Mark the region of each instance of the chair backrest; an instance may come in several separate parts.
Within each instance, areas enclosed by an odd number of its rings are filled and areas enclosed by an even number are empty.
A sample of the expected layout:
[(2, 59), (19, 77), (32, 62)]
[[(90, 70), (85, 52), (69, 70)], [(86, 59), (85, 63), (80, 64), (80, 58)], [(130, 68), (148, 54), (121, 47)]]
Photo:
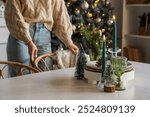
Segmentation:
[[(34, 62), (33, 61), (33, 66), (40, 71), (47, 71), (51, 70), (49, 66), (46, 61), (49, 59), (52, 61), (52, 66), (53, 68), (51, 69), (62, 69), (71, 67), (75, 67), (76, 65), (77, 59), (77, 55), (71, 54), (73, 53), (69, 50), (59, 50), (54, 53), (50, 53), (42, 55), (36, 58)], [(41, 65), (41, 63), (43, 64), (40, 68), (39, 62)]]
[[(47, 59), (51, 60), (56, 54), (57, 53), (46, 53), (48, 54), (44, 54), (36, 58), (32, 63), (33, 66), (41, 72), (44, 71), (49, 71), (50, 70), (49, 66), (48, 66), (46, 61)], [(54, 67), (54, 60), (52, 63)], [(43, 66), (40, 65), (41, 63), (42, 65)]]
[(32, 67), (21, 63), (9, 61), (0, 61), (0, 78), (4, 78), (7, 77), (7, 73), (5, 73), (9, 71), (7, 71), (8, 69), (8, 67), (12, 67), (16, 69), (17, 69), (18, 73), (17, 76), (19, 76), (24, 75), (24, 71), (26, 70), (31, 74), (32, 73), (36, 73), (41, 72), (37, 69)]

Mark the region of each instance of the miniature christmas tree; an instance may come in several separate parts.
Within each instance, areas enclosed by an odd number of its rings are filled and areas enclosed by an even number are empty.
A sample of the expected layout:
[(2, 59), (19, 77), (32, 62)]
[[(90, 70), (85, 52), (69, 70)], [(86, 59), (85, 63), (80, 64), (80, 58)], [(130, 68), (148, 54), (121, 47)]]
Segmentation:
[(116, 83), (116, 81), (113, 76), (113, 68), (112, 70), (111, 64), (108, 64), (105, 71), (104, 76), (106, 86), (107, 85), (111, 85)]
[(113, 70), (111, 66), (111, 64), (108, 64), (104, 73), (104, 77), (105, 81), (104, 90), (106, 92), (114, 92), (115, 90), (115, 84), (117, 83), (117, 79), (115, 78), (113, 74)]

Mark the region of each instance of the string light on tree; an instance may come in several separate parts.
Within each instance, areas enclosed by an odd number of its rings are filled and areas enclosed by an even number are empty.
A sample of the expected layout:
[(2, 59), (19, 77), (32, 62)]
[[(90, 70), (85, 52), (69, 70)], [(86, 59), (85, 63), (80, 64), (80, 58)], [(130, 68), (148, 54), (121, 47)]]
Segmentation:
[(111, 3), (108, 1), (106, 1), (106, 4), (109, 5)]
[(74, 12), (75, 12), (76, 16), (77, 15), (81, 12), (80, 11), (77, 7)]

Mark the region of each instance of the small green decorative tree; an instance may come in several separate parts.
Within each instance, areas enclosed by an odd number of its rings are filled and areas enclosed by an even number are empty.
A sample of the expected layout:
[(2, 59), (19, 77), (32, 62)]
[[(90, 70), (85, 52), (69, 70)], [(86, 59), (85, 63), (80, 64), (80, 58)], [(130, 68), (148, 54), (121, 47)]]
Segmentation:
[(111, 85), (115, 85), (117, 81), (118, 80), (114, 77), (113, 73), (113, 70), (111, 66), (111, 64), (108, 64), (106, 67), (106, 69), (104, 73), (105, 84), (108, 86)]
[(104, 76), (103, 76), (105, 80), (104, 89), (105, 92), (114, 92), (115, 91), (115, 87), (117, 86), (115, 86), (117, 82), (117, 80), (115, 76), (114, 78), (113, 70), (111, 66), (111, 64), (108, 64), (104, 73)]

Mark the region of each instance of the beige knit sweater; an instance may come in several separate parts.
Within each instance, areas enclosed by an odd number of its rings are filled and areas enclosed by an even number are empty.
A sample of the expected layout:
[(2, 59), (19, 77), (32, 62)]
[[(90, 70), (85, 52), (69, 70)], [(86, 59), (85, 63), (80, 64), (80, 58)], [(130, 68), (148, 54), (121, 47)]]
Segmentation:
[(29, 33), (29, 25), (32, 23), (44, 23), (44, 24), (49, 31), (51, 31), (53, 26), (54, 29), (56, 34), (63, 43), (67, 46), (71, 43), (72, 43), (71, 37), (72, 33), (72, 25), (70, 22), (69, 16), (67, 12), (67, 10), (65, 6), (64, 0), (7, 0), (7, 2), (5, 8), (5, 17), (7, 26), (12, 36), (13, 36), (18, 39), (22, 40), (26, 43), (30, 41), (31, 39), (31, 37)]

